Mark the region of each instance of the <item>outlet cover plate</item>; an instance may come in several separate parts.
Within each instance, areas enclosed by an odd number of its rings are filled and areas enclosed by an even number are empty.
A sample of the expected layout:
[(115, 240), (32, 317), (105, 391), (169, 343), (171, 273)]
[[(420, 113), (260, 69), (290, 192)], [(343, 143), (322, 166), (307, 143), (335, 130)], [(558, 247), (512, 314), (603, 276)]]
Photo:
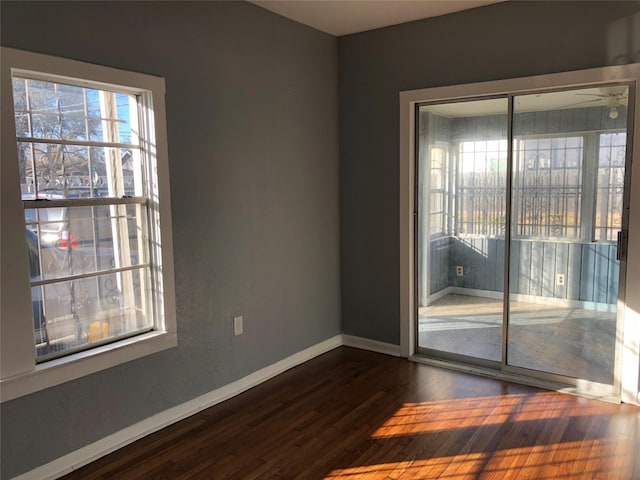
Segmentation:
[(243, 334), (243, 317), (241, 316), (237, 316), (233, 318), (234, 322), (234, 335), (237, 336)]

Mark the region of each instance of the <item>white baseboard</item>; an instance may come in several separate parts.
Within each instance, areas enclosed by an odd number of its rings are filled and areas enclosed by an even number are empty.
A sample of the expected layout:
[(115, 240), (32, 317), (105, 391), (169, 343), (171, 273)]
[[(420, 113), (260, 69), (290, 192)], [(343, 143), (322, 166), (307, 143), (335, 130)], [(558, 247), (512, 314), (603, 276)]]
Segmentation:
[[(536, 304), (553, 305), (562, 308), (577, 308), (605, 312), (615, 312), (616, 305), (596, 302), (564, 299), (551, 297), (518, 294), (511, 293), (510, 299), (517, 302), (523, 302)], [(452, 291), (447, 289), (447, 293), (452, 293), (460, 295), (464, 295), (503, 300), (503, 292), (475, 289), (460, 287), (453, 287)]]
[[(35, 479), (50, 480), (56, 479), (142, 438), (170, 425), (235, 396), (285, 371), (331, 350), (343, 345), (343, 335), (338, 335), (299, 352), (227, 385), (155, 415), (57, 459), (18, 476), (13, 480), (31, 480)], [(382, 342), (375, 342), (385, 346)]]
[(464, 295), (485, 298), (496, 299), (500, 300), (503, 299), (503, 292), (476, 289), (461, 287), (453, 287), (451, 292), (457, 295)]
[(374, 340), (343, 334), (343, 345), (347, 346), (389, 355), (399, 357), (401, 356), (400, 346)]
[(450, 286), (447, 287), (437, 292), (430, 295), (429, 294), (428, 301), (428, 305), (430, 305), (441, 298), (452, 293), (454, 293), (454, 287)]

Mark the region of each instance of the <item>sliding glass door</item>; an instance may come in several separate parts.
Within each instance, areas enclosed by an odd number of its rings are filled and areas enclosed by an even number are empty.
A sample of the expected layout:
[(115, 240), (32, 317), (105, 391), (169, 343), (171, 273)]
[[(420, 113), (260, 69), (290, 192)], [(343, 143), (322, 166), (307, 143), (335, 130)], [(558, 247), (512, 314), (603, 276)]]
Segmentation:
[(511, 238), (509, 261), (510, 268), (508, 345), (506, 363), (512, 366), (609, 385), (614, 383), (620, 265), (617, 238), (623, 227), (623, 214), (627, 132), (627, 100), (630, 92), (628, 86), (611, 86), (518, 96), (514, 98)]
[(620, 334), (618, 309), (623, 251), (619, 247), (619, 238), (624, 239), (627, 171), (628, 111), (629, 86), (608, 85), (465, 101), (420, 105), (417, 110), (416, 201), (417, 351), (434, 357), (491, 367), (565, 383), (585, 382), (605, 388), (614, 386)]
[(500, 362), (502, 355), (502, 338), (507, 162), (508, 97), (421, 106), (419, 110), (418, 195), (418, 339), (419, 347), (449, 358), (470, 357), (484, 361)]

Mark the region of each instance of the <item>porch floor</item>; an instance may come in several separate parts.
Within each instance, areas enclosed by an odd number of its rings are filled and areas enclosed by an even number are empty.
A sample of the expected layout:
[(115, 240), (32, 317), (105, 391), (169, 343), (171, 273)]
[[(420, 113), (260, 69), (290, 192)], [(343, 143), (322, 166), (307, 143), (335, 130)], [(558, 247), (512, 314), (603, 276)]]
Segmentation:
[[(507, 363), (510, 365), (608, 384), (613, 383), (613, 373), (616, 325), (616, 313), (550, 305), (521, 302), (512, 302), (510, 308), (509, 335), (507, 349)], [(448, 294), (427, 307), (419, 308), (419, 347), (495, 361), (501, 361), (503, 300), (456, 294)]]

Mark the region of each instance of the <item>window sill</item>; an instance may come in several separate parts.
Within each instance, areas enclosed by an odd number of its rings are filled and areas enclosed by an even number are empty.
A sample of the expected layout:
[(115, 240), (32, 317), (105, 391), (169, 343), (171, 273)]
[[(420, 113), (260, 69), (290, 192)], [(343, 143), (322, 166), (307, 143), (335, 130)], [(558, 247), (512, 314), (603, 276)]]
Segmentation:
[(173, 332), (160, 332), (154, 331), (117, 342), (77, 353), (36, 365), (32, 371), (27, 372), (4, 379), (0, 383), (0, 401), (4, 402), (73, 380), (118, 365), (177, 346), (177, 334)]

